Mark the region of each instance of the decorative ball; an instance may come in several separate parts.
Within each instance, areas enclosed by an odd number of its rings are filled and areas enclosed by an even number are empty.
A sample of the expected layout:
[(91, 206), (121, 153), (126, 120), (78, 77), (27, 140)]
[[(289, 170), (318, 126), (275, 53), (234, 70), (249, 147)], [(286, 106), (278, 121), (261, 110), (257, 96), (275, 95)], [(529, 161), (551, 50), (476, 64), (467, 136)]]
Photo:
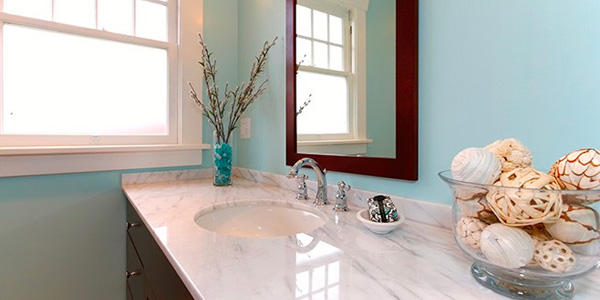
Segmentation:
[(489, 145), (484, 148), (495, 154), (500, 162), (501, 162), (502, 172), (507, 172), (517, 168), (530, 168), (533, 166), (532, 162), (533, 160), (531, 151), (527, 148), (518, 140), (513, 138), (508, 138), (510, 139), (498, 140)]
[[(451, 169), (452, 176), (456, 180), (481, 184), (492, 184), (498, 177), (500, 173), (500, 163), (497, 159), (494, 154), (482, 148), (467, 148), (458, 153), (454, 158), (452, 162)], [(487, 189), (479, 186), (461, 185), (454, 190), (455, 196), (464, 214), (473, 217), (481, 217), (481, 214), (486, 214), (489, 218), (491, 212), (485, 203), (485, 197)]]
[(530, 263), (533, 257), (534, 251), (534, 246), (531, 237), (522, 229), (510, 227), (497, 223), (488, 226), (482, 230), (480, 241), (481, 250), (487, 259), (492, 263), (502, 267), (511, 268), (518, 268), (526, 265)]
[[(556, 177), (561, 188), (571, 190), (595, 190), (600, 189), (600, 151), (589, 148), (574, 151), (560, 158), (550, 169), (549, 174)], [(580, 204), (592, 203), (600, 201), (599, 195), (583, 195), (573, 195), (567, 198), (574, 198)], [(590, 196), (594, 198), (589, 199)]]
[(461, 181), (483, 184), (492, 184), (499, 176), (501, 168), (500, 163), (494, 154), (482, 148), (466, 148), (457, 154), (454, 158), (451, 165), (451, 172), (454, 179)]
[(556, 240), (552, 240), (546, 241), (540, 243), (535, 246), (534, 255), (534, 259), (542, 268), (557, 273), (564, 273), (569, 271), (576, 265), (576, 258), (572, 250), (566, 245), (560, 241)]
[(564, 204), (562, 210), (560, 217), (555, 223), (545, 223), (544, 226), (548, 232), (553, 238), (568, 244), (576, 244), (580, 245), (590, 243), (600, 239), (600, 225), (598, 212), (589, 207), (578, 205)]
[(502, 223), (511, 226), (522, 226), (531, 225), (544, 222), (553, 222), (557, 220), (562, 206), (562, 199), (557, 193), (518, 189), (516, 188), (558, 190), (559, 186), (554, 177), (548, 175), (531, 168), (516, 168), (511, 171), (502, 173), (499, 179), (494, 185), (500, 187), (509, 187), (514, 189), (505, 189), (501, 188), (493, 189), (487, 194), (487, 201), (491, 209)]
[(456, 226), (456, 231), (459, 237), (463, 242), (465, 244), (475, 249), (480, 249), (480, 242), (481, 234), (482, 230), (488, 226), (488, 224), (476, 218), (470, 217), (462, 217), (458, 222)]

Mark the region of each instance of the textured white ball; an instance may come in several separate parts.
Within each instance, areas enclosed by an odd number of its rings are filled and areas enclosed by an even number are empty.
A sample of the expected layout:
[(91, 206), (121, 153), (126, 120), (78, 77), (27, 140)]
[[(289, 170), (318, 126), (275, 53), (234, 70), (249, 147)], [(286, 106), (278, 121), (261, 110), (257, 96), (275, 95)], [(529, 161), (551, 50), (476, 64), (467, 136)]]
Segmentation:
[(544, 269), (557, 273), (564, 273), (569, 271), (576, 265), (576, 257), (571, 249), (563, 243), (557, 240), (543, 241), (536, 245), (534, 253), (534, 260)]
[(496, 223), (488, 226), (481, 232), (480, 245), (481, 249), (486, 258), (492, 263), (499, 266), (509, 268), (518, 268), (529, 264), (532, 260), (534, 253), (534, 246), (532, 238), (523, 230)]
[(510, 171), (516, 168), (529, 168), (533, 167), (532, 160), (533, 162), (531, 151), (518, 140), (513, 138), (508, 138), (510, 139), (498, 140), (491, 144), (486, 146), (485, 149), (490, 151), (495, 154), (501, 163), (502, 167), (502, 172)]
[(463, 242), (465, 244), (475, 249), (480, 249), (480, 239), (482, 230), (488, 226), (488, 224), (476, 218), (470, 217), (462, 217), (458, 222), (456, 226), (456, 231), (459, 237)]
[(493, 153), (482, 148), (467, 148), (458, 153), (454, 158), (451, 165), (451, 171), (452, 175), (455, 180), (484, 184), (492, 184), (499, 176), (501, 169), (500, 161), (497, 158)]

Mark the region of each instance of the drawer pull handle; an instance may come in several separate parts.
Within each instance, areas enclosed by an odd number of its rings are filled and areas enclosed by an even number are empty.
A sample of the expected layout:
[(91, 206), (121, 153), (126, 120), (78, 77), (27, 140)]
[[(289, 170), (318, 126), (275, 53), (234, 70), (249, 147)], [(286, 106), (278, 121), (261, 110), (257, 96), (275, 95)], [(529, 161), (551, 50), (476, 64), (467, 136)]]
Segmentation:
[(127, 227), (127, 231), (128, 230), (133, 227), (137, 227), (141, 225), (139, 223), (131, 222), (126, 222)]
[(131, 278), (129, 277), (135, 276), (141, 274), (141, 271), (137, 270), (133, 270), (135, 271), (126, 271), (126, 278)]

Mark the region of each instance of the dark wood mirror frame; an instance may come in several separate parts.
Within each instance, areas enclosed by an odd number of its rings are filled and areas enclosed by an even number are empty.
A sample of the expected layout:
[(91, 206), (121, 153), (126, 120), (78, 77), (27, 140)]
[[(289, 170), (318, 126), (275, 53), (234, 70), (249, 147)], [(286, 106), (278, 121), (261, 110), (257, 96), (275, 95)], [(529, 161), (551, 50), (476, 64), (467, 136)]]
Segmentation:
[(286, 145), (286, 165), (292, 165), (299, 159), (307, 156), (313, 158), (323, 167), (332, 171), (401, 179), (414, 181), (418, 179), (418, 43), (418, 0), (397, 0), (396, 12), (396, 158), (362, 157), (297, 153), (296, 117), (295, 46), (295, 16), (296, 0), (286, 0)]

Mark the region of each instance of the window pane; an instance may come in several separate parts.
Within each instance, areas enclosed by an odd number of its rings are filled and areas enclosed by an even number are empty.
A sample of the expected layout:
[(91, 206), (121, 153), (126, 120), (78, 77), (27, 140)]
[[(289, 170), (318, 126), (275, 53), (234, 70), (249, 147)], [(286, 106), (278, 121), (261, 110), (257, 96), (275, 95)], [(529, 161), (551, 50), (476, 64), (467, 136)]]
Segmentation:
[(301, 65), (308, 66), (312, 65), (312, 58), (311, 41), (306, 39), (301, 38), (297, 38), (296, 45), (296, 58), (297, 62), (296, 63)]
[(328, 15), (322, 12), (315, 10), (313, 10), (313, 19), (314, 17), (313, 24), (313, 30), (314, 38), (326, 41), (328, 40), (328, 24), (327, 19)]
[(310, 96), (311, 102), (304, 109), (297, 119), (297, 129), (299, 134), (346, 134), (349, 132), (348, 119), (348, 104), (347, 81), (345, 77), (320, 74), (316, 73), (300, 71), (297, 76), (297, 111)]
[(328, 45), (324, 43), (318, 42), (314, 42), (314, 53), (313, 62), (315, 67), (324, 68), (328, 68)]
[(343, 49), (342, 47), (334, 46), (330, 46), (330, 69), (335, 70), (342, 71), (344, 70), (343, 57)]
[(98, 29), (122, 34), (133, 35), (133, 0), (98, 0)]
[(167, 99), (167, 54), (165, 50), (47, 31), (12, 25), (5, 25), (3, 38), (4, 48), (2, 130), (6, 134), (69, 135), (167, 135), (167, 121), (168, 108)]
[(166, 41), (167, 39), (167, 9), (165, 5), (153, 3), (141, 0), (137, 0), (136, 9), (136, 36), (146, 38), (157, 40)]
[(341, 45), (343, 44), (343, 38), (342, 19), (338, 17), (331, 15), (329, 17), (329, 40), (331, 43), (335, 43)]
[(8, 13), (29, 17), (34, 18), (46, 20), (52, 20), (52, 0), (4, 0), (4, 11)]
[(313, 294), (312, 294), (310, 299), (313, 300), (325, 300), (325, 291), (320, 291), (320, 292)]
[(339, 286), (335, 286), (328, 289), (328, 295), (327, 299), (330, 300), (338, 300), (340, 299), (339, 294)]
[(308, 37), (312, 37), (311, 32), (311, 9), (305, 7), (297, 4), (296, 9), (296, 32), (298, 35), (302, 35)]
[(324, 288), (326, 285), (325, 265), (312, 269), (312, 289), (314, 290), (318, 290)]
[(54, 21), (62, 23), (91, 28), (96, 28), (96, 21), (95, 17), (96, 15), (95, 0), (54, 0)]

